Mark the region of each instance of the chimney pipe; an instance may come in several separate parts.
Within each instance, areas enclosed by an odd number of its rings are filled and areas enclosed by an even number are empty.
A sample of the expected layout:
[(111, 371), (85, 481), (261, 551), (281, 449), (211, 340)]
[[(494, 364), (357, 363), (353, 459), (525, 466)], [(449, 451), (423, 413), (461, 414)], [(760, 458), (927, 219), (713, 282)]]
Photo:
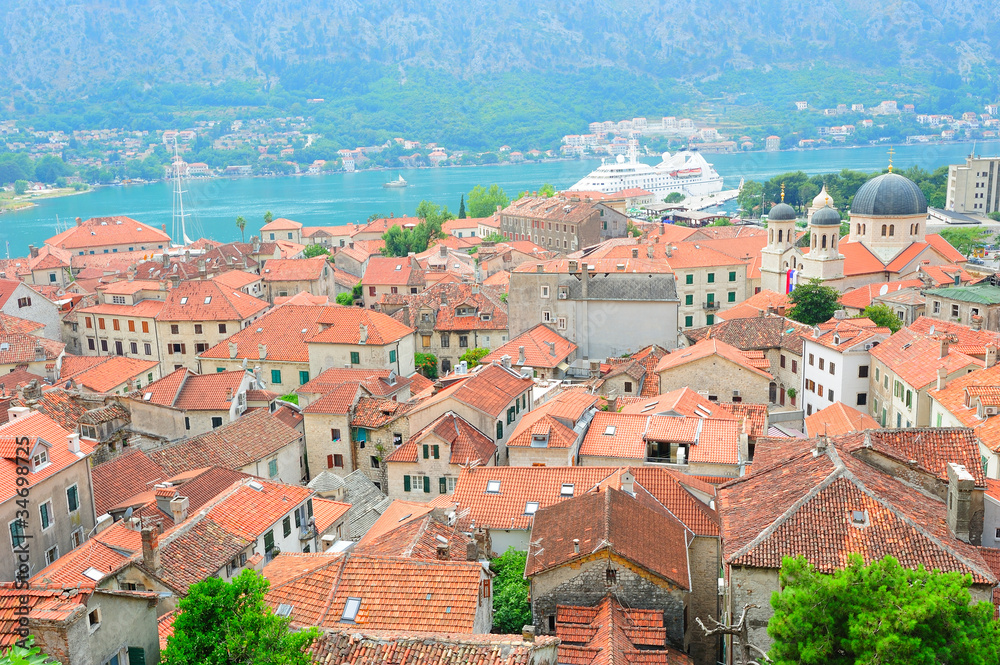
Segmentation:
[(160, 556), (158, 542), (158, 532), (154, 527), (148, 526), (141, 529), (142, 553), (143, 565), (149, 570), (154, 572), (160, 570)]
[(517, 362), (517, 366), (522, 366), (526, 363), (525, 354), (525, 346), (519, 346), (519, 354)]
[(78, 432), (73, 432), (67, 436), (68, 450), (73, 454), (79, 455), (81, 450), (80, 445), (80, 436)]
[(170, 501), (170, 508), (173, 518), (174, 524), (177, 525), (185, 521), (188, 517), (189, 505), (189, 499), (186, 497), (179, 496)]
[(524, 642), (535, 642), (535, 625), (525, 625), (522, 629), (522, 638)]
[(937, 371), (937, 382), (936, 386), (937, 390), (942, 390), (946, 387), (947, 383), (947, 370), (941, 366)]
[(265, 360), (267, 356), (267, 349), (266, 344), (258, 344), (259, 360)]
[(580, 551), (579, 539), (574, 539), (573, 541), (574, 549), (574, 553), (579, 555)]
[(998, 350), (996, 344), (990, 344), (986, 346), (985, 361), (985, 367), (987, 368), (991, 367), (995, 365), (997, 361)]
[(947, 521), (949, 529), (955, 538), (964, 542), (970, 543), (971, 494), (975, 487), (975, 480), (965, 466), (952, 462), (947, 465), (948, 482), (947, 499)]
[(475, 541), (469, 541), (466, 545), (466, 561), (474, 561), (478, 560), (478, 549)]
[(588, 298), (589, 288), (589, 277), (590, 279), (589, 270), (590, 266), (585, 262), (581, 266), (581, 295), (583, 299)]
[(237, 355), (237, 349), (238, 351), (237, 343), (233, 342), (228, 343), (229, 359), (235, 359)]
[(439, 543), (438, 542), (436, 552), (438, 560), (450, 560), (450, 545), (447, 543)]
[(949, 341), (946, 335), (940, 338), (939, 351), (939, 359), (943, 359), (948, 355), (949, 351)]

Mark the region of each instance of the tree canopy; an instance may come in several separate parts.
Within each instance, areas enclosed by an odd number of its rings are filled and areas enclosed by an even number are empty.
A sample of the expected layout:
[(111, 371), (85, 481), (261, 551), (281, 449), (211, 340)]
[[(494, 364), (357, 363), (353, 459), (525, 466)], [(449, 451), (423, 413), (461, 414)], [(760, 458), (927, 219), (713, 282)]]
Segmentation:
[(504, 634), (520, 633), (523, 627), (532, 623), (531, 609), (528, 599), (529, 582), (524, 577), (527, 554), (510, 547), (504, 554), (490, 561), (490, 568), (495, 574), (493, 591), (494, 627)]
[(179, 612), (174, 622), (174, 632), (160, 658), (164, 665), (308, 665), (311, 661), (305, 650), (319, 634), (315, 628), (294, 633), (289, 627), (291, 619), (276, 616), (263, 600), (270, 584), (258, 572), (246, 569), (229, 584), (213, 576), (192, 586), (187, 596), (179, 601)]
[(322, 255), (329, 255), (330, 253), (329, 249), (321, 245), (313, 243), (306, 246), (302, 254), (307, 258), (311, 258)]
[(480, 347), (476, 348), (470, 348), (460, 356), (460, 360), (467, 362), (469, 369), (478, 366), (483, 357), (484, 357), (490, 353), (489, 349)]
[(838, 291), (831, 287), (823, 286), (822, 281), (817, 278), (813, 278), (807, 283), (797, 285), (789, 295), (789, 299), (793, 306), (787, 313), (788, 318), (810, 325), (815, 325), (829, 320), (840, 307), (838, 300), (840, 295)]
[(434, 354), (426, 353), (415, 353), (414, 359), (415, 361), (415, 369), (429, 379), (435, 379), (438, 375), (437, 367), (438, 359)]
[(992, 234), (989, 230), (976, 227), (966, 227), (962, 228), (946, 229), (940, 232), (941, 237), (943, 238), (964, 256), (969, 256), (977, 247), (987, 244)]
[(509, 205), (510, 199), (499, 185), (493, 184), (488, 189), (480, 185), (475, 186), (468, 194), (466, 198), (466, 206), (469, 217), (475, 218), (490, 217), (496, 210), (497, 206), (505, 207)]
[(768, 625), (768, 633), (774, 641), (769, 655), (777, 665), (853, 665), (857, 663), (877, 663), (884, 665), (959, 663), (994, 665), (1000, 661), (1000, 651), (997, 647), (1000, 625), (993, 619), (994, 609), (990, 602), (971, 603), (971, 576), (958, 573), (905, 569), (892, 556), (865, 566), (859, 555), (852, 553), (845, 568), (830, 575), (818, 572), (802, 557), (784, 559), (780, 576), (781, 591), (773, 594), (771, 600), (774, 614)]
[(903, 322), (896, 316), (888, 305), (882, 303), (880, 304), (872, 304), (865, 308), (858, 318), (868, 318), (878, 325), (884, 327), (888, 328), (894, 333), (902, 328)]

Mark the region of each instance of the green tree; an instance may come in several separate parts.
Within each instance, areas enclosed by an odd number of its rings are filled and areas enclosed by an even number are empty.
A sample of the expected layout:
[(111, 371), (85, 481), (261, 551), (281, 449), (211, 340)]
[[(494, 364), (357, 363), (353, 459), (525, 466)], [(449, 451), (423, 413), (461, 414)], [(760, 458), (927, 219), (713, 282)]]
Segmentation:
[(290, 393), (277, 398), (283, 401), (298, 405), (298, 395), (295, 393)]
[(266, 211), (264, 215), (264, 221), (265, 225), (271, 223), (273, 220), (273, 215), (270, 211)]
[(460, 360), (467, 362), (469, 369), (478, 366), (483, 357), (484, 357), (490, 353), (489, 349), (480, 347), (476, 348), (470, 348), (460, 356)]
[(1000, 221), (1000, 211), (995, 211), (987, 214), (987, 216), (995, 221)]
[(61, 665), (60, 662), (50, 659), (50, 657), (42, 653), (40, 647), (34, 646), (34, 637), (30, 636), (24, 640), (24, 647), (14, 643), (7, 652), (0, 655), (0, 665)]
[(556, 191), (554, 186), (548, 183), (544, 183), (538, 191), (539, 196), (550, 198), (556, 195)]
[(464, 195), (462, 195), (460, 201), (460, 205), (458, 215), (458, 219), (466, 219), (466, 211), (465, 204)]
[(686, 198), (684, 194), (680, 192), (670, 192), (664, 199), (664, 203), (670, 204), (682, 202)]
[(241, 242), (245, 242), (245, 237), (246, 219), (242, 216), (238, 216), (236, 219), (236, 227), (240, 230), (241, 234)]
[(895, 315), (890, 307), (886, 303), (868, 305), (857, 318), (868, 318), (879, 326), (888, 328), (894, 333), (903, 327), (902, 321)]
[(289, 627), (291, 619), (275, 616), (264, 600), (269, 584), (258, 572), (246, 569), (229, 584), (213, 576), (192, 586), (187, 596), (179, 601), (179, 612), (174, 623), (174, 633), (160, 659), (165, 665), (308, 665), (311, 661), (305, 650), (319, 634), (316, 628), (294, 633)]
[(489, 569), (496, 574), (493, 583), (493, 595), (494, 627), (504, 634), (520, 633), (523, 627), (532, 623), (531, 610), (528, 600), (529, 582), (523, 578), (528, 553), (516, 551), (511, 546), (504, 554), (491, 560)]
[(428, 353), (415, 353), (415, 369), (428, 379), (435, 379), (438, 375), (437, 368), (438, 360), (435, 355)]
[(307, 258), (311, 258), (322, 255), (329, 255), (330, 253), (329, 249), (321, 245), (313, 243), (306, 246), (302, 254)]
[(717, 227), (730, 226), (734, 226), (733, 222), (726, 218), (719, 218), (707, 225), (710, 226)]
[(990, 602), (971, 603), (971, 575), (904, 568), (891, 556), (866, 566), (859, 555), (851, 554), (845, 568), (830, 575), (818, 572), (802, 557), (784, 559), (780, 576), (780, 592), (774, 592), (770, 601), (775, 612), (768, 625), (768, 632), (774, 642), (769, 655), (777, 665), (853, 665), (857, 663), (877, 663), (884, 665), (923, 663), (968, 663), (996, 665), (1000, 660), (997, 641), (1000, 636), (1000, 624), (993, 620), (994, 608)]
[(14, 181), (14, 188), (15, 194), (20, 195), (24, 195), (26, 192), (30, 184), (28, 181), (22, 179)]
[(495, 212), (498, 205), (502, 208), (509, 205), (510, 200), (499, 185), (493, 184), (488, 189), (480, 185), (475, 186), (468, 194), (467, 205), (468, 215), (473, 218), (489, 217)]
[(353, 294), (348, 292), (343, 292), (336, 295), (336, 303), (340, 305), (347, 306), (353, 305), (354, 301)]
[(808, 325), (816, 325), (830, 319), (839, 308), (839, 292), (831, 287), (823, 286), (821, 279), (813, 278), (807, 283), (796, 286), (788, 297), (793, 306), (787, 313), (788, 317)]
[(745, 181), (743, 186), (737, 196), (737, 202), (742, 216), (749, 217), (754, 216), (755, 211), (759, 217), (762, 199), (763, 185), (755, 180)]
[(499, 232), (494, 232), (482, 238), (483, 242), (487, 242), (500, 243), (506, 240)]
[(941, 237), (951, 244), (955, 249), (965, 256), (969, 256), (978, 247), (987, 243), (991, 235), (989, 230), (972, 227), (964, 227), (966, 228), (946, 229), (940, 232)]
[(361, 282), (357, 282), (352, 289), (352, 295), (354, 301), (359, 301), (363, 300), (363, 286)]

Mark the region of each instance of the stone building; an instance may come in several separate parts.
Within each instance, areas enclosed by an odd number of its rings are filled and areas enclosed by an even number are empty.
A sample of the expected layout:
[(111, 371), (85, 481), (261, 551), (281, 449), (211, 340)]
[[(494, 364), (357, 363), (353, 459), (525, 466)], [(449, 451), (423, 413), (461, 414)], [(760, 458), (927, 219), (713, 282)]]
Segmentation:
[(564, 253), (572, 252), (598, 243), (608, 238), (623, 237), (627, 234), (627, 216), (604, 204), (569, 199), (526, 196), (513, 202), (500, 212), (500, 234), (512, 241), (528, 240), (544, 248)]
[(155, 319), (162, 309), (167, 295), (166, 286), (162, 282), (136, 280), (116, 282), (99, 291), (98, 300), (94, 305), (78, 309), (76, 331), (80, 343), (74, 345), (80, 355), (126, 355), (152, 360), (160, 360), (161, 348)]
[(45, 244), (68, 250), (74, 255), (87, 255), (126, 252), (151, 252), (168, 248), (171, 240), (165, 229), (165, 225), (159, 230), (125, 216), (107, 217), (91, 218), (85, 221), (77, 218), (74, 226), (46, 240)]
[(307, 339), (310, 372), (316, 377), (326, 369), (339, 367), (377, 370), (390, 369), (399, 376), (408, 377), (414, 373), (414, 329), (389, 316), (376, 311), (338, 305), (323, 308), (317, 322), (320, 327), (319, 332)]
[[(924, 314), (929, 318), (963, 324), (973, 328), (1000, 332), (1000, 287), (989, 283), (970, 286), (956, 286), (923, 290)], [(991, 282), (996, 280), (992, 277)]]
[(416, 258), (411, 256), (406, 258), (394, 257), (373, 257), (368, 260), (362, 279), (362, 294), (365, 308), (376, 309), (384, 296), (395, 295), (416, 295), (426, 287), (424, 272)]
[(580, 445), (596, 411), (599, 397), (582, 388), (563, 391), (525, 415), (507, 440), (508, 462), (511, 466), (572, 466), (577, 463)]
[(324, 255), (312, 258), (290, 259), (272, 259), (265, 261), (261, 273), (268, 301), (274, 303), (276, 298), (292, 296), (300, 292), (306, 292), (316, 296), (335, 297), (337, 290), (332, 267)]
[(771, 387), (774, 383), (774, 376), (768, 371), (769, 361), (761, 354), (757, 358), (717, 339), (705, 339), (690, 347), (676, 351), (662, 358), (656, 368), (661, 393), (670, 391), (678, 387), (687, 386), (698, 392), (706, 391), (709, 401), (742, 401), (758, 404), (773, 404)]
[(8, 279), (0, 279), (0, 313), (6, 314), (10, 316), (32, 321), (43, 326), (38, 335), (52, 341), (63, 341), (62, 334), (61, 312), (58, 306), (42, 294), (19, 281)]

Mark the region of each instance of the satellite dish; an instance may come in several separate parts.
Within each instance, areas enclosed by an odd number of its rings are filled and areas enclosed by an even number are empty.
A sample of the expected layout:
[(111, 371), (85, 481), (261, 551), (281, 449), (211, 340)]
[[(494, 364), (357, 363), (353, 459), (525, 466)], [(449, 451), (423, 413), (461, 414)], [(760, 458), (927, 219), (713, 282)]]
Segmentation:
[(124, 515), (124, 519), (127, 520), (131, 519), (131, 518), (133, 514), (133, 507), (129, 507), (126, 511)]
[(885, 296), (888, 292), (888, 284), (884, 284), (880, 289), (879, 294), (881, 296)]

